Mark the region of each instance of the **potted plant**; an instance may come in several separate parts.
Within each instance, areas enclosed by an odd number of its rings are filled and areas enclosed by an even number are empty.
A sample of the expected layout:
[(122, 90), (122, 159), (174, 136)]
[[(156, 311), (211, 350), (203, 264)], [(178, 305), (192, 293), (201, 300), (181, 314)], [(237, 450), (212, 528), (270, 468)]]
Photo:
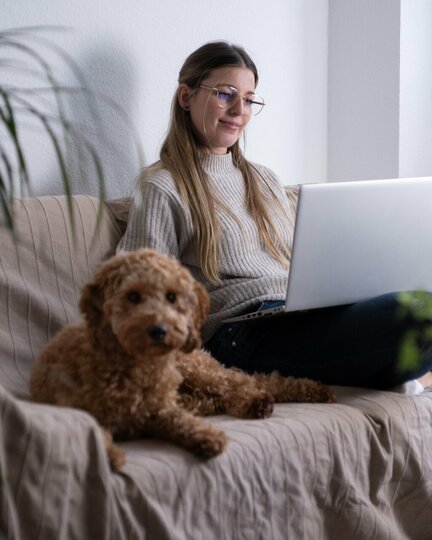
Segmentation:
[[(68, 202), (69, 216), (73, 221), (72, 204), (72, 174), (71, 163), (81, 163), (81, 157), (85, 155), (89, 171), (79, 170), (85, 175), (91, 174), (92, 180), (96, 179), (101, 202), (105, 197), (105, 187), (104, 164), (92, 139), (86, 131), (68, 118), (65, 102), (66, 97), (78, 97), (84, 101), (93, 132), (97, 132), (98, 114), (95, 103), (103, 101), (107, 107), (115, 108), (122, 119), (126, 118), (127, 128), (132, 130), (132, 124), (118, 105), (107, 98), (90, 90), (80, 69), (72, 57), (56, 44), (52, 37), (53, 32), (66, 31), (61, 27), (40, 26), (19, 28), (0, 31), (0, 83), (0, 226), (6, 227), (14, 234), (13, 198), (32, 194), (32, 173), (24, 140), (27, 130), (39, 128), (53, 150), (62, 184), (62, 188)], [(67, 67), (73, 76), (73, 84), (65, 86), (58, 81), (53, 65)], [(134, 141), (140, 163), (142, 163), (140, 147), (134, 134)]]

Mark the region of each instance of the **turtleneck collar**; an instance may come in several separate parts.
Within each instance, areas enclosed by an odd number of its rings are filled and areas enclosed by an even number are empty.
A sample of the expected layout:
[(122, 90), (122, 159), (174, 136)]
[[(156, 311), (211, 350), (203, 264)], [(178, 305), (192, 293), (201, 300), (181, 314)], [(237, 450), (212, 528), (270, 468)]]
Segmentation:
[(212, 154), (208, 153), (200, 152), (199, 157), (204, 170), (210, 175), (231, 173), (236, 169), (234, 165), (231, 152), (224, 154)]

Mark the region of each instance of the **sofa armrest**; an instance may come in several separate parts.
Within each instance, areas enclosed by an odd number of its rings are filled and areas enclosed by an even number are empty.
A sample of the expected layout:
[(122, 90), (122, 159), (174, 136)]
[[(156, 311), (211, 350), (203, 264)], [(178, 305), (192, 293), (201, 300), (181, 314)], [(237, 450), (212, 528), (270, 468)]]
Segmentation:
[(109, 207), (103, 205), (104, 212), (100, 213), (100, 201), (93, 197), (78, 195), (72, 197), (73, 219), (71, 224), (66, 196), (52, 196), (17, 199), (14, 206), (15, 219), (19, 240), (17, 244), (5, 229), (0, 229), (0, 383), (18, 398), (28, 398), (27, 384), (33, 361), (50, 338), (63, 326), (80, 319), (78, 305), (81, 289), (94, 273), (101, 261), (114, 254), (121, 232), (115, 217)]
[[(74, 516), (72, 528), (64, 537), (75, 538), (105, 538), (111, 519), (110, 496), (110, 483), (111, 473), (106, 455), (102, 434), (95, 420), (83, 411), (19, 401), (0, 386), (0, 467), (1, 481), (0, 529), (6, 532), (8, 538), (43, 538), (47, 540), (52, 537), (52, 532), (64, 530), (66, 519), (70, 530), (71, 522), (69, 513), (73, 511)], [(98, 531), (91, 515), (96, 512), (104, 517), (98, 520)]]

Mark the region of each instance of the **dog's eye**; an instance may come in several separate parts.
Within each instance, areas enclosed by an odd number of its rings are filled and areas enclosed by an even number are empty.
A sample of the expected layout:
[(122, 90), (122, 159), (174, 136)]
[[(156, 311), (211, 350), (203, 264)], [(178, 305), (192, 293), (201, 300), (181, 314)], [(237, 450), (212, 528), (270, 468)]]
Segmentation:
[(175, 293), (171, 292), (169, 292), (166, 294), (166, 298), (170, 303), (174, 303), (176, 301), (176, 297)]
[(127, 295), (127, 300), (133, 304), (137, 304), (140, 303), (141, 299), (139, 292), (135, 291), (130, 291)]

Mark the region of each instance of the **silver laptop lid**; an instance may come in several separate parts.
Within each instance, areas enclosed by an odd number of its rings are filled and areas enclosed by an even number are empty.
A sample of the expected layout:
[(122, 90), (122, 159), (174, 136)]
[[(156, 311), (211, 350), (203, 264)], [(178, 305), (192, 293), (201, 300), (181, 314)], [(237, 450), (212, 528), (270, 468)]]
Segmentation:
[(299, 199), (288, 288), (286, 310), (293, 311), (351, 303), (389, 292), (418, 289), (432, 290), (432, 177), (365, 181), (302, 185)]

